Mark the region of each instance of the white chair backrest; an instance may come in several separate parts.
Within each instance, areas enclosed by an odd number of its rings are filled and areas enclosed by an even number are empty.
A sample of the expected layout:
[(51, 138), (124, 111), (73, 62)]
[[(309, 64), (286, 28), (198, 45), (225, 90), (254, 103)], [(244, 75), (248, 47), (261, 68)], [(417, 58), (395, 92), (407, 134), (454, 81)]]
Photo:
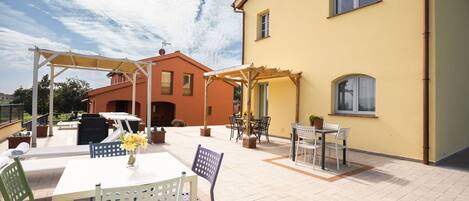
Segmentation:
[(291, 132), (293, 132), (293, 128), (294, 130), (297, 126), (301, 126), (304, 124), (300, 123), (291, 123), (290, 126)]
[(182, 200), (183, 186), (184, 182), (185, 173), (183, 172), (181, 177), (171, 179), (155, 183), (133, 186), (103, 189), (100, 184), (96, 185), (96, 201), (132, 201), (136, 200), (140, 201), (142, 200), (147, 201), (159, 201), (163, 200), (168, 201), (178, 201)]
[(351, 128), (340, 128), (340, 129), (337, 136), (337, 140), (343, 140), (347, 141), (349, 135), (350, 129)]
[(340, 124), (325, 123), (324, 122), (323, 127), (324, 129), (328, 129), (339, 130), (340, 126)]
[(314, 127), (306, 126), (302, 126), (298, 125), (294, 128), (296, 128), (296, 133), (298, 136), (298, 138), (308, 140), (315, 140), (317, 139), (315, 129)]

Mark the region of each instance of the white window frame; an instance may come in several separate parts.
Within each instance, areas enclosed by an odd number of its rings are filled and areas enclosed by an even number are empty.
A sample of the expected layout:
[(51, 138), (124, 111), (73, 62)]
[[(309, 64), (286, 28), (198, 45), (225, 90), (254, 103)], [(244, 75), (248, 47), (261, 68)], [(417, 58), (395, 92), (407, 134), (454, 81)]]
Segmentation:
[[(259, 38), (261, 39), (266, 38), (270, 36), (270, 25), (269, 27), (270, 21), (270, 15), (268, 11), (266, 11), (266, 12), (259, 15), (260, 19), (259, 24)], [(265, 22), (263, 22), (263, 19), (265, 15)], [(263, 25), (265, 24), (265, 29), (262, 28), (264, 27)], [(265, 32), (265, 36), (264, 34)]]
[[(335, 113), (340, 114), (350, 114), (371, 115), (375, 115), (376, 113), (376, 79), (370, 76), (362, 75), (351, 75), (343, 78), (335, 82), (335, 96), (334, 94), (335, 102), (334, 109)], [(359, 111), (358, 109), (359, 99), (358, 95), (359, 95), (358, 89), (359, 91), (359, 78), (367, 78), (372, 79), (374, 80), (375, 88), (375, 93), (374, 91), (375, 99), (375, 111)], [(339, 99), (338, 97), (339, 93), (339, 89), (338, 85), (343, 81), (345, 81), (346, 80), (353, 80), (353, 96), (352, 111), (344, 110), (340, 110), (338, 109), (339, 105)]]
[[(353, 8), (349, 10), (345, 11), (338, 10), (341, 8), (341, 1), (339, 0), (334, 0), (335, 2), (335, 7), (334, 9), (336, 13), (334, 14), (338, 14), (349, 11), (359, 8), (360, 8), (360, 0), (353, 0)], [(377, 1), (379, 0), (374, 0)], [(366, 6), (365, 4), (364, 6)]]

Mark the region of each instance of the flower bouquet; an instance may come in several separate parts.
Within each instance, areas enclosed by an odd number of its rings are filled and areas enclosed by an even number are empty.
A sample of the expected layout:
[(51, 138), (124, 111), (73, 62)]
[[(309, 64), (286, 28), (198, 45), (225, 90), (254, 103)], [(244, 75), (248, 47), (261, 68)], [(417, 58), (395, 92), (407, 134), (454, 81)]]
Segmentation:
[(138, 148), (143, 147), (141, 148), (146, 148), (147, 144), (146, 134), (140, 133), (128, 133), (122, 136), (121, 138), (122, 144), (121, 143), (121, 148), (127, 151), (129, 155), (128, 161), (127, 165), (129, 166), (127, 167), (135, 167), (136, 157), (136, 153), (138, 149)]

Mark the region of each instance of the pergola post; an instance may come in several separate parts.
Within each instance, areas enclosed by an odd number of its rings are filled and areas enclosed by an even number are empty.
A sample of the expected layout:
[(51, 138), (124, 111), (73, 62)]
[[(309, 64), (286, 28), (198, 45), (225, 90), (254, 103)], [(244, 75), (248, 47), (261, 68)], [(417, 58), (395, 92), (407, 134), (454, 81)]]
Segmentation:
[(205, 77), (204, 92), (204, 126), (200, 131), (200, 135), (203, 136), (210, 136), (211, 134), (210, 128), (207, 128), (208, 109), (208, 88), (211, 83), (213, 80), (210, 76), (209, 77)]
[(152, 63), (149, 63), (147, 67), (147, 121), (146, 125), (147, 129), (147, 138), (149, 143), (151, 143), (151, 114), (152, 98), (151, 93), (152, 95)]
[(50, 77), (49, 96), (49, 114), (48, 118), (49, 122), (49, 136), (53, 136), (53, 118), (54, 100), (54, 81), (55, 77), (54, 72), (54, 65), (50, 65)]
[(37, 79), (39, 68), (39, 59), (40, 55), (39, 54), (39, 50), (36, 48), (34, 51), (33, 71), (33, 91), (32, 110), (32, 117), (31, 130), (32, 134), (31, 138), (31, 147), (36, 147), (37, 145), (36, 141), (37, 133)]
[(247, 117), (246, 131), (248, 138), (251, 134), (251, 123), (250, 125), (251, 119), (251, 104), (252, 82), (252, 78), (251, 80), (252, 75), (251, 71), (248, 71), (247, 76), (247, 86), (248, 90), (247, 97)]
[(135, 72), (134, 71), (132, 78), (132, 115), (135, 115), (136, 97), (136, 77), (137, 73)]

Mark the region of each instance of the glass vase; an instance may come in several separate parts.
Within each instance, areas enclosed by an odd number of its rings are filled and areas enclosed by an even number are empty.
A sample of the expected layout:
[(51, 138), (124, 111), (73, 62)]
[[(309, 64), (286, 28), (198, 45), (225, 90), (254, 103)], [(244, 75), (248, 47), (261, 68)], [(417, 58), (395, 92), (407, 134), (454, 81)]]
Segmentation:
[(137, 157), (136, 158), (137, 152), (136, 150), (131, 150), (133, 151), (128, 151), (128, 156), (127, 167), (130, 168), (134, 168), (136, 167), (136, 163)]

